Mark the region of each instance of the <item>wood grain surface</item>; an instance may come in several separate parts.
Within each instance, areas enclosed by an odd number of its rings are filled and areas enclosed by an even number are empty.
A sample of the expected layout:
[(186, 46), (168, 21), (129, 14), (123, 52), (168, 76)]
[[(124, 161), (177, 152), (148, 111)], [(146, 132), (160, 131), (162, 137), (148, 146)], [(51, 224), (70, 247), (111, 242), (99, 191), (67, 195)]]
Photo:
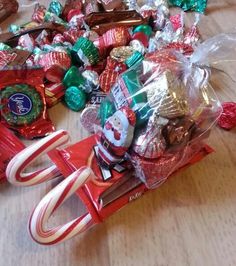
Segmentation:
[[(209, 266), (216, 265), (236, 265), (236, 130), (227, 132), (215, 127), (210, 139), (210, 143), (215, 150), (213, 154), (194, 166), (172, 178), (164, 185), (129, 205), (103, 223), (93, 228), (86, 233), (62, 244), (50, 247), (38, 245), (31, 240), (27, 230), (27, 222), (33, 208), (48, 191), (59, 182), (58, 180), (34, 187), (24, 188), (17, 188), (6, 184), (0, 185), (0, 266), (29, 266), (40, 265), (49, 266), (100, 265), (104, 266), (133, 265), (137, 266), (192, 265), (196, 266), (205, 265)], [(236, 25), (236, 0), (209, 0), (207, 15), (202, 17), (200, 24), (200, 30), (203, 40), (222, 32), (234, 32)], [(88, 134), (80, 127), (79, 114), (68, 110), (60, 104), (50, 110), (50, 115), (57, 127), (69, 130), (72, 142), (85, 138)], [(217, 73), (212, 79), (212, 83), (221, 101), (236, 101), (236, 84), (226, 75)], [(61, 224), (77, 216), (82, 206), (75, 196), (66, 202), (50, 221), (49, 226)], [(1, 27), (4, 31), (10, 23), (21, 23), (29, 20), (34, 7), (21, 7), (17, 15), (9, 18)], [(223, 66), (224, 70), (236, 80), (236, 63)], [(39, 167), (47, 163), (47, 158), (36, 162), (34, 166)], [(187, 21), (193, 21), (193, 14), (187, 13)], [(29, 4), (33, 1), (21, 0), (19, 4)], [(48, 1), (40, 1), (40, 3), (48, 3)]]

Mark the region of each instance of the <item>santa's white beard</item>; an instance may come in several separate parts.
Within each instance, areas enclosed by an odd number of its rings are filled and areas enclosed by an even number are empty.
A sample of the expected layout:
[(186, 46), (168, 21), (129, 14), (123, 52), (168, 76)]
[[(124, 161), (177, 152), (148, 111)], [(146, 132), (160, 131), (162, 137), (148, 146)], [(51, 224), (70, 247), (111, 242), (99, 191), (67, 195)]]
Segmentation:
[(118, 129), (118, 131), (120, 134), (120, 140), (116, 140), (114, 136), (114, 132), (110, 129), (106, 129), (104, 126), (103, 132), (107, 140), (114, 145), (118, 147), (125, 147), (126, 140), (127, 136), (127, 131), (123, 129), (121, 133)]

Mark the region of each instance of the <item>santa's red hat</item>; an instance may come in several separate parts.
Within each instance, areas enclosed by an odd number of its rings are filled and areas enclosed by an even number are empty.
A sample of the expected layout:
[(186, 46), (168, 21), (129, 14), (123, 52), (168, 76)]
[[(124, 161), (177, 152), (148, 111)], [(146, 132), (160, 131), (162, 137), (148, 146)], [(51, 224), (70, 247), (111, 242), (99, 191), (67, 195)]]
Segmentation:
[(123, 107), (118, 110), (121, 112), (119, 112), (122, 117), (122, 113), (125, 116), (128, 121), (130, 125), (134, 127), (136, 123), (136, 116), (133, 110), (130, 108), (126, 106)]

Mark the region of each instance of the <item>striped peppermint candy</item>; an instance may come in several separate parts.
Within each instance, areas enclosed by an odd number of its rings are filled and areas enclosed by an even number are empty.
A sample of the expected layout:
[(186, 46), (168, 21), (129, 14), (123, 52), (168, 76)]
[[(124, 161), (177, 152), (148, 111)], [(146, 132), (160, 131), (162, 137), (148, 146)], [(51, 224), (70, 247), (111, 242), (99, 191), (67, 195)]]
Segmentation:
[(69, 176), (52, 190), (42, 199), (33, 212), (29, 221), (29, 230), (30, 234), (35, 241), (40, 244), (46, 245), (50, 245), (62, 242), (66, 240), (71, 238), (77, 234), (81, 233), (86, 230), (93, 225), (93, 221), (91, 215), (88, 213), (73, 220), (61, 226), (56, 227), (51, 229), (45, 229), (45, 225), (50, 217), (63, 203), (67, 199), (72, 195), (82, 186), (87, 182), (92, 175), (92, 171), (86, 167), (82, 167)]
[(60, 131), (55, 132), (24, 149), (15, 156), (13, 158), (9, 163), (6, 170), (6, 175), (9, 182), (14, 185), (21, 186), (29, 186), (38, 184), (50, 179), (51, 179), (60, 175), (60, 173), (56, 166), (54, 165), (44, 169), (29, 173), (24, 173), (24, 171), (28, 165), (37, 159), (37, 158), (55, 148), (64, 144), (69, 140), (69, 136), (67, 131), (62, 130), (58, 130)]

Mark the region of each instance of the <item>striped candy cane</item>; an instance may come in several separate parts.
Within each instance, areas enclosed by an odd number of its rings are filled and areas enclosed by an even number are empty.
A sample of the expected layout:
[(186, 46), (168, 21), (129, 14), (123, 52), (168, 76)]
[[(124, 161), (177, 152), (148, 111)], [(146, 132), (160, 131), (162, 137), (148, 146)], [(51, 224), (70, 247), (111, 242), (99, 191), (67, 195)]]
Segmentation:
[(46, 230), (44, 229), (45, 225), (49, 218), (53, 213), (60, 205), (80, 188), (92, 175), (92, 169), (84, 167), (76, 171), (68, 177), (62, 182), (58, 185), (45, 196), (36, 207), (31, 216), (29, 223), (29, 231), (33, 239), (38, 243), (46, 245), (50, 245), (62, 242), (84, 231), (90, 227), (93, 223), (91, 215), (88, 213), (67, 223), (67, 224), (52, 229)]
[(25, 173), (23, 172), (28, 165), (37, 159), (37, 158), (55, 148), (66, 143), (69, 139), (68, 132), (63, 130), (59, 130), (31, 145), (20, 152), (10, 161), (6, 170), (6, 175), (9, 182), (14, 185), (23, 186), (29, 186), (41, 183), (47, 180), (51, 179), (60, 175), (60, 173), (56, 166), (57, 165), (53, 165), (44, 169), (29, 173)]

